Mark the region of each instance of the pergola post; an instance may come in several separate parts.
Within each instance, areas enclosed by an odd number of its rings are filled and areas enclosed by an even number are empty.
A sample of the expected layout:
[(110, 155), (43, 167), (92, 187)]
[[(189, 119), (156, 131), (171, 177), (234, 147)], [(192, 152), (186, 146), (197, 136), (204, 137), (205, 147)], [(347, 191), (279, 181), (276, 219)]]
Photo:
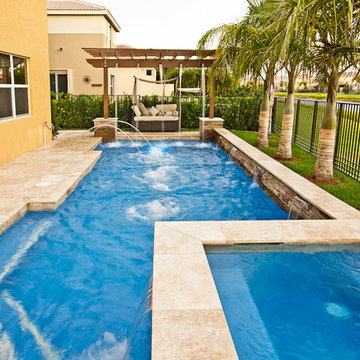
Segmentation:
[(104, 119), (108, 119), (108, 69), (105, 64), (103, 71), (104, 78), (103, 79), (103, 95), (104, 93), (103, 100), (104, 100), (103, 102), (104, 112), (103, 110), (104, 115)]
[(210, 88), (209, 105), (209, 119), (213, 119), (214, 117), (214, 106), (215, 88), (215, 79), (213, 75), (210, 75)]

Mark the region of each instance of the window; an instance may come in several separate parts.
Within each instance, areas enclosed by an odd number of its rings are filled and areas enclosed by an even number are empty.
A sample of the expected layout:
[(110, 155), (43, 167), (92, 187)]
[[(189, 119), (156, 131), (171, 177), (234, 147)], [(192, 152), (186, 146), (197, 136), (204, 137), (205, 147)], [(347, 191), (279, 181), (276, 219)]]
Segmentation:
[(9, 118), (15, 118), (29, 114), (29, 93), (28, 78), (27, 59), (13, 55), (0, 53), (0, 121)]
[(146, 75), (148, 76), (152, 76), (152, 70), (151, 69), (147, 69), (146, 71)]
[(67, 73), (51, 73), (50, 76), (50, 90), (55, 93), (58, 94), (58, 93), (62, 93), (66, 94), (68, 91), (68, 77)]

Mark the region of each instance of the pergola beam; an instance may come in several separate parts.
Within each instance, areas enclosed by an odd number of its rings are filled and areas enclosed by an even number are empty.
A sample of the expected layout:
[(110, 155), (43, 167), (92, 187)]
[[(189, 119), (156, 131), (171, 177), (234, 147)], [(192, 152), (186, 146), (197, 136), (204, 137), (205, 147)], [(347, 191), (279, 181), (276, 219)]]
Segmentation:
[(191, 59), (187, 60), (177, 59), (125, 59), (121, 58), (113, 59), (105, 58), (107, 59), (86, 59), (89, 64), (96, 68), (115, 68), (117, 63), (119, 68), (136, 68), (138, 63), (140, 64), (139, 67), (146, 68), (157, 68), (161, 62), (164, 68), (178, 68), (182, 64), (184, 68), (201, 68), (203, 63), (205, 67), (209, 67), (213, 64), (214, 60), (204, 59)]
[(145, 49), (123, 48), (83, 48), (83, 50), (90, 54), (93, 57), (101, 57), (103, 56), (109, 58), (118, 56), (125, 57), (131, 57), (131, 53), (135, 57), (145, 57), (145, 54), (148, 58), (151, 57), (164, 57), (166, 56), (175, 57), (173, 56), (189, 58), (193, 56), (197, 56), (199, 58), (215, 57), (216, 50), (208, 50), (186, 49)]

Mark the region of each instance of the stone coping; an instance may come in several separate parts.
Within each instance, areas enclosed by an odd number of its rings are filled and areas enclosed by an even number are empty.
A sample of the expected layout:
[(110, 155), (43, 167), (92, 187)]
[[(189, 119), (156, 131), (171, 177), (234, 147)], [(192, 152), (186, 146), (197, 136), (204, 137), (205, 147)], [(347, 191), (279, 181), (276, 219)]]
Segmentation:
[(229, 142), (237, 149), (244, 153), (261, 167), (267, 171), (299, 195), (305, 200), (320, 210), (330, 218), (335, 219), (352, 219), (356, 218), (360, 220), (360, 212), (344, 202), (317, 186), (300, 175), (294, 172), (280, 163), (225, 129), (219, 128), (214, 130), (218, 135), (224, 138)]
[(360, 222), (356, 220), (284, 220), (280, 221), (218, 221), (196, 222), (155, 222), (153, 278), (152, 319), (152, 360), (189, 359), (222, 359), (238, 359), (207, 259), (204, 246), (219, 245), (282, 244), (309, 244), (360, 243)]
[(101, 151), (91, 151), (101, 142), (101, 138), (95, 138), (88, 131), (68, 131), (60, 133), (57, 139), (47, 144), (26, 153), (5, 163), (0, 165), (0, 233), (9, 227), (29, 210), (55, 210), (75, 188), (80, 181), (93, 167), (101, 155)]

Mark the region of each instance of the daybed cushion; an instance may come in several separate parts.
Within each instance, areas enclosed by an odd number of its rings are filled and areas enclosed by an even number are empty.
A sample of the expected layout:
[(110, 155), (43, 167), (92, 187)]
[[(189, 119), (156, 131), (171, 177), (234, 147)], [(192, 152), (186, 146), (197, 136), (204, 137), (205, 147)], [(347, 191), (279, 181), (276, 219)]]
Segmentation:
[(133, 105), (132, 108), (133, 112), (134, 110), (135, 116), (141, 116), (141, 112), (138, 106), (137, 105)]
[(140, 111), (142, 116), (148, 116), (150, 115), (148, 111), (145, 107), (143, 103), (139, 103), (138, 108), (139, 106)]
[(169, 111), (173, 111), (177, 110), (177, 104), (160, 104), (156, 105), (156, 107), (158, 110), (165, 110), (166, 112)]
[(148, 111), (151, 117), (152, 116), (157, 116), (159, 114), (159, 110), (157, 109), (153, 106), (154, 107), (151, 107)]

